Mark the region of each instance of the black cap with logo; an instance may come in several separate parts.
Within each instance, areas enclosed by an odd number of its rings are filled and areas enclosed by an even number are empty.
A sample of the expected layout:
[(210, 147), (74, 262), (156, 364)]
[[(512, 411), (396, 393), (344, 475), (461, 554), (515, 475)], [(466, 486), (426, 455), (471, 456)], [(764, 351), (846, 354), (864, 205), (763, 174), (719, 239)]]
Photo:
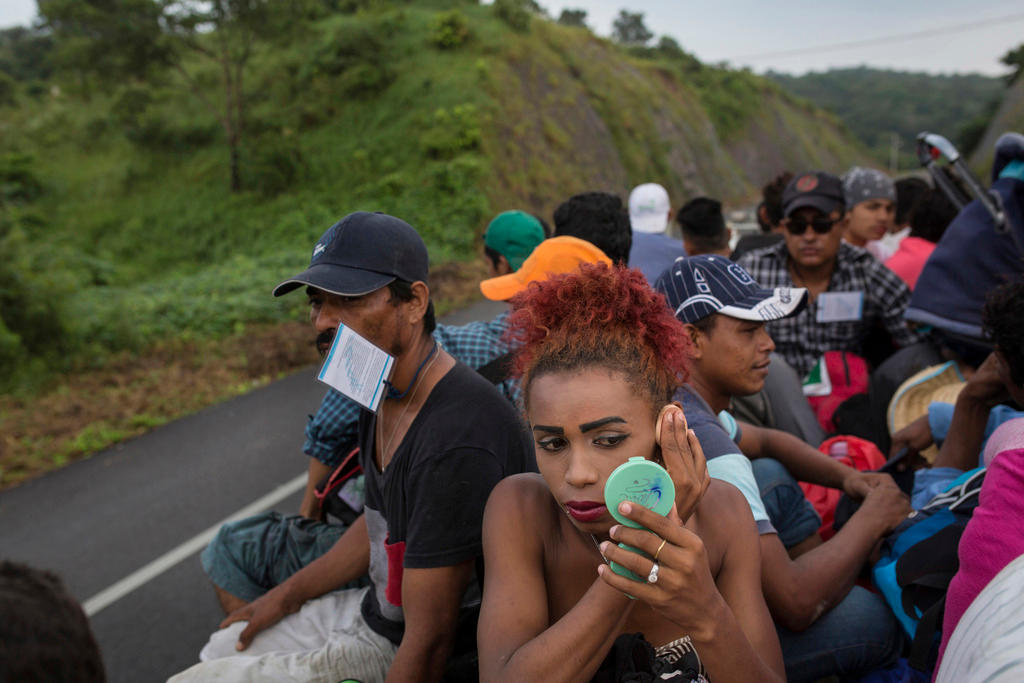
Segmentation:
[(837, 209), (844, 210), (844, 194), (842, 184), (838, 177), (824, 172), (806, 172), (795, 176), (783, 191), (782, 200), (784, 216), (788, 217), (799, 208), (810, 207), (817, 209), (826, 215)]
[(402, 220), (383, 213), (356, 212), (346, 216), (326, 231), (314, 247), (309, 266), (306, 270), (279, 284), (273, 291), (274, 296), (280, 296), (306, 284), (328, 292), (344, 296), (360, 296), (374, 291), (398, 279), (410, 282), (427, 281), (429, 266), (426, 246), (414, 228)]

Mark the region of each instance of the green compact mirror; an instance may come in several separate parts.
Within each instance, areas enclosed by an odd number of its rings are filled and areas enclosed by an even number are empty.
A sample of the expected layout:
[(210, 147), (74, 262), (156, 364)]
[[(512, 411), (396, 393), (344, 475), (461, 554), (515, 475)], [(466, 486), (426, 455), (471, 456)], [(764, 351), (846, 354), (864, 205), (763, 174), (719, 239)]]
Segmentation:
[[(607, 508), (617, 522), (624, 525), (635, 528), (643, 528), (641, 525), (623, 516), (618, 510), (618, 506), (623, 500), (643, 506), (663, 516), (670, 511), (675, 500), (675, 488), (668, 471), (656, 463), (641, 457), (632, 457), (613, 471), (605, 484), (604, 495)], [(646, 580), (616, 562), (610, 562), (610, 568), (617, 573), (637, 581)], [(619, 547), (648, 557), (643, 551), (620, 543)]]
[(667, 515), (675, 500), (675, 489), (674, 484), (667, 470), (655, 462), (639, 457), (632, 457), (613, 471), (607, 480), (604, 491), (605, 503), (612, 516), (621, 524), (635, 528), (642, 528), (639, 524), (623, 516), (618, 510), (618, 505), (624, 501), (632, 502), (652, 510), (662, 516)]

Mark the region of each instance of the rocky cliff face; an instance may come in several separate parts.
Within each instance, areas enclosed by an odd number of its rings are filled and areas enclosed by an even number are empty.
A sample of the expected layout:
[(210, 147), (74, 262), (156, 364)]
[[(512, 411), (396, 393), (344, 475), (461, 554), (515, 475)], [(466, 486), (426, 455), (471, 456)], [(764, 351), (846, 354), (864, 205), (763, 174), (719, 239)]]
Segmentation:
[[(765, 80), (744, 73), (747, 82), (756, 84), (753, 105), (733, 119), (729, 132), (715, 126), (716, 114), (702, 101), (697, 84), (662, 60), (633, 57), (590, 33), (535, 21), (530, 37), (508, 43), (486, 86), (497, 112), (486, 127), (484, 150), (493, 170), (484, 187), (493, 207), (523, 205), (552, 209), (570, 193), (602, 189), (625, 197), (632, 186), (653, 180), (664, 185), (677, 206), (693, 196), (707, 194), (731, 202), (749, 201), (766, 181), (781, 171), (820, 168), (839, 173), (854, 163), (865, 163), (866, 155), (834, 117), (789, 95)], [(728, 92), (712, 93), (728, 99)]]

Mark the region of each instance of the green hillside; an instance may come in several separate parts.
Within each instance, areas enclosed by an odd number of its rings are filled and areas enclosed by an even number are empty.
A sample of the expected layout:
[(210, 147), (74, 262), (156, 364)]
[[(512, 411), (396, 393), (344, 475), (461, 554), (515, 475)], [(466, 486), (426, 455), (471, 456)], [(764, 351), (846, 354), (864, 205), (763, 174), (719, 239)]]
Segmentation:
[(991, 168), (995, 144), (1001, 134), (1008, 132), (1024, 133), (1024, 78), (1017, 78), (1004, 92), (1003, 97), (989, 125), (986, 129), (978, 145), (970, 157), (971, 166), (981, 178), (987, 182)]
[(915, 168), (914, 146), (917, 134), (926, 130), (944, 135), (966, 153), (976, 144), (990, 119), (1004, 88), (1003, 79), (975, 74), (959, 75), (936, 75), (858, 67), (810, 73), (800, 76), (770, 73), (769, 77), (791, 92), (835, 113), (854, 135), (868, 147), (879, 162), (889, 162), (893, 134), (898, 135), (901, 147), (900, 164), (902, 168)]
[[(785, 168), (822, 167), (839, 171), (866, 157), (833, 116), (789, 95), (771, 81), (742, 72), (704, 66), (667, 40), (657, 48), (627, 48), (531, 13), (523, 0), (501, 0), (490, 6), (450, 1), (407, 3), (382, 0), (303, 0), (293, 3), (248, 3), (265, 10), (240, 77), (239, 189), (232, 192), (228, 129), (214, 113), (226, 100), (222, 67), (205, 56), (238, 39), (238, 29), (193, 31), (190, 50), (161, 52), (175, 41), (154, 21), (140, 39), (138, 14), (156, 6), (142, 0), (55, 0), (48, 5), (67, 12), (53, 33), (22, 30), (0, 31), (0, 390), (0, 485), (11, 453), (36, 452), (49, 461), (75, 457), (197, 407), (205, 393), (179, 377), (202, 375), (212, 391), (206, 401), (238, 391), (309, 356), (309, 347), (279, 350), (280, 332), (250, 343), (258, 329), (302, 319), (303, 297), (272, 298), (271, 287), (306, 263), (312, 242), (338, 218), (356, 209), (389, 211), (410, 221), (425, 237), (434, 266), (433, 285), (464, 279), (468, 291), (478, 277), (479, 236), (494, 213), (516, 207), (547, 216), (570, 194), (595, 189), (626, 195), (634, 184), (654, 180), (666, 185), (677, 206), (699, 192), (733, 203), (748, 202), (767, 179)], [(188, 401), (163, 401), (158, 394), (175, 381)], [(56, 446), (49, 422), (67, 423)], [(237, 366), (248, 370), (240, 375), (210, 373)], [(121, 401), (109, 421), (101, 408)], [(38, 419), (50, 411), (61, 411), (60, 420)], [(452, 295), (440, 287), (441, 310)], [(157, 53), (164, 62), (134, 61)], [(182, 366), (163, 375), (167, 362)]]
[[(734, 202), (747, 199), (766, 178), (782, 169), (821, 165), (838, 171), (862, 156), (832, 116), (790, 97), (772, 83), (747, 73), (704, 67), (680, 50), (627, 51), (582, 29), (565, 27), (535, 16), (524, 28), (491, 6), (463, 5), (453, 10), (417, 5), (373, 3), (374, 9), (348, 13), (323, 10), (291, 23), (287, 35), (258, 40), (245, 73), (246, 117), (240, 152), (242, 191), (229, 192), (229, 159), (222, 129), (172, 69), (109, 82), (64, 64), (46, 81), (5, 78), (7, 104), (0, 109), (0, 173), (4, 177), (2, 250), (15, 256), (4, 265), (0, 363), (8, 390), (25, 382), (25, 368), (66, 370), (100, 362), (110, 350), (139, 350), (167, 336), (219, 336), (252, 322), (283, 320), (295, 315), (296, 300), (275, 301), (267, 294), (274, 283), (303, 263), (313, 239), (339, 216), (358, 208), (383, 210), (409, 219), (425, 236), (434, 264), (475, 258), (478, 236), (492, 213), (516, 206), (547, 215), (565, 197), (580, 190), (603, 189), (625, 195), (633, 184), (654, 179), (664, 184), (679, 203), (700, 192)], [(191, 56), (183, 64), (211, 100), (220, 97), (216, 67)]]

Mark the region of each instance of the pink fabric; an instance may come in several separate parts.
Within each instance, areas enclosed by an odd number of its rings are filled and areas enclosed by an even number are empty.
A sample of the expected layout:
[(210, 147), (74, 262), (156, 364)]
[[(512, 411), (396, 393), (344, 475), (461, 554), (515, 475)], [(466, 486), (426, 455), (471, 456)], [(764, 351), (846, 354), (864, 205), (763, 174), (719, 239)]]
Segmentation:
[(885, 261), (885, 265), (902, 279), (912, 291), (926, 262), (937, 244), (918, 237), (907, 237), (901, 241), (895, 254)]
[(959, 570), (950, 583), (947, 593), (939, 658), (940, 662), (949, 639), (960, 619), (973, 600), (1004, 567), (1024, 552), (1024, 534), (1021, 530), (1024, 525), (1024, 448), (1004, 451), (996, 456), (988, 469), (979, 497), (979, 503), (961, 538), (958, 550)]
[(986, 442), (983, 454), (983, 463), (985, 467), (989, 466), (996, 455), (1004, 451), (1019, 448), (1024, 448), (1024, 416), (1006, 421), (994, 430)]

